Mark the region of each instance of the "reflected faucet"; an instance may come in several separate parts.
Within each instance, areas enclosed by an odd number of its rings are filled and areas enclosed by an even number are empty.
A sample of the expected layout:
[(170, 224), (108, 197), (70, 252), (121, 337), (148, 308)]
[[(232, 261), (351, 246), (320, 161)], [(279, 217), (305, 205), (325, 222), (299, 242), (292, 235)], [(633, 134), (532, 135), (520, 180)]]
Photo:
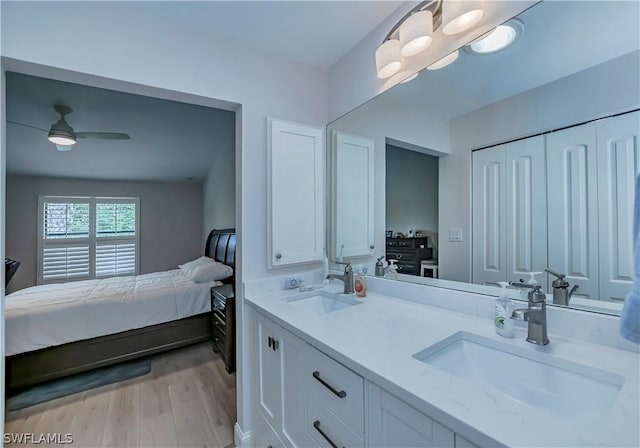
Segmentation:
[(343, 281), (344, 285), (344, 294), (352, 294), (355, 292), (354, 285), (353, 269), (352, 268), (351, 263), (347, 262), (346, 263), (340, 262), (335, 263), (345, 265), (344, 271), (344, 275), (334, 274), (330, 274), (326, 276), (326, 279), (338, 279)]
[(541, 289), (541, 285), (531, 285), (511, 282), (510, 285), (522, 288), (528, 288), (532, 289), (528, 294), (528, 308), (515, 309), (512, 314), (511, 319), (528, 322), (528, 334), (526, 340), (531, 343), (538, 345), (547, 345), (549, 341), (547, 334), (546, 305), (546, 295)]
[(559, 274), (547, 268), (545, 271), (557, 278), (552, 282), (553, 294), (553, 303), (559, 305), (568, 306), (568, 305), (573, 293), (577, 290), (579, 286), (576, 283), (570, 290), (568, 289), (570, 284), (565, 280), (565, 274)]

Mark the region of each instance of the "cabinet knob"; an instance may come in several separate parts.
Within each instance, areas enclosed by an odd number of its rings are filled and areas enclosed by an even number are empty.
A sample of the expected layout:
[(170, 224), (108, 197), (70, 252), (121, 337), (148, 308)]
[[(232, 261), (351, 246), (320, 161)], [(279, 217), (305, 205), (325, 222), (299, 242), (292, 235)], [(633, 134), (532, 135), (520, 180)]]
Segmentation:
[(369, 247), (372, 251), (375, 247), (372, 243)]
[(277, 253), (275, 257), (278, 261), (279, 260), (282, 258), (282, 254), (278, 253)]

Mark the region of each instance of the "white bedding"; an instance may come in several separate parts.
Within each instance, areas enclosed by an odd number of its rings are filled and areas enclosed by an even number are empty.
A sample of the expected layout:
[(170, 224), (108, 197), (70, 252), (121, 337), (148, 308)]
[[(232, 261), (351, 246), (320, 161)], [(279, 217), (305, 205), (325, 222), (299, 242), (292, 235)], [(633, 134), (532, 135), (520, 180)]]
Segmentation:
[(6, 333), (6, 355), (17, 354), (75, 341), (97, 337), (175, 320), (210, 311), (210, 287), (222, 284), (221, 282), (194, 283), (178, 269), (136, 276), (122, 277), (35, 286), (21, 290), (6, 296), (5, 305)]

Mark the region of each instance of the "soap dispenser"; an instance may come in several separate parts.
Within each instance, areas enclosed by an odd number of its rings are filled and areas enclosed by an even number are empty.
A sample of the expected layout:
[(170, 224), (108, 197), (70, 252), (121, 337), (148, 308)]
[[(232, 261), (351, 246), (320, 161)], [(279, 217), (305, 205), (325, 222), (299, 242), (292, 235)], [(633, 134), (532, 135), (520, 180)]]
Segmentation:
[(384, 276), (384, 266), (382, 262), (382, 259), (386, 256), (384, 255), (380, 256), (382, 257), (377, 258), (377, 260), (375, 266), (375, 276), (379, 276), (380, 277)]
[(398, 278), (396, 262), (396, 260), (388, 260), (389, 264), (387, 268), (387, 272), (384, 274), (384, 278), (397, 280)]

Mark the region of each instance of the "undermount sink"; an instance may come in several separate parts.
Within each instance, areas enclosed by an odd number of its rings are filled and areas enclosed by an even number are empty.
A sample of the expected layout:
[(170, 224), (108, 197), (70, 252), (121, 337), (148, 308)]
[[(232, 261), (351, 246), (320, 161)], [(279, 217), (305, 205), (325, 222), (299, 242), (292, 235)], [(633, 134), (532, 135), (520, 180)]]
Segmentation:
[(450, 374), (492, 389), (518, 402), (554, 413), (570, 420), (586, 420), (596, 417), (614, 403), (624, 382), (624, 377), (610, 372), (564, 360), (554, 356), (536, 351), (534, 346), (530, 350), (497, 341), (466, 332), (459, 332), (413, 355), (418, 360)]
[(351, 307), (352, 306), (361, 304), (362, 302), (354, 298), (342, 295), (329, 295), (320, 294), (309, 297), (301, 298), (296, 298), (288, 301), (288, 303), (298, 309), (309, 313), (318, 315), (332, 312)]

